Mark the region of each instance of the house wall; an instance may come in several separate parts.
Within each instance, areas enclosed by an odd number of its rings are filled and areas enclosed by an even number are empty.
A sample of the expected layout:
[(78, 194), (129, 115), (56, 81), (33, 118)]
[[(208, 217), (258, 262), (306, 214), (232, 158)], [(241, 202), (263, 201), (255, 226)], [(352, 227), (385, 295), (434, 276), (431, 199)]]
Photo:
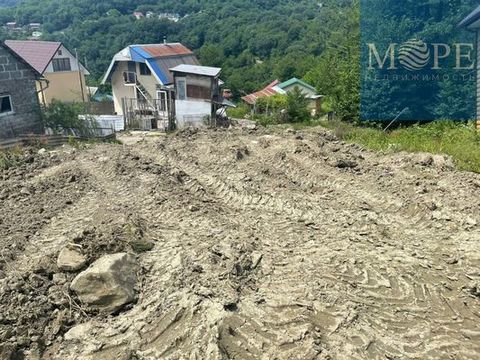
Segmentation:
[(293, 91), (292, 90), (296, 87), (297, 87), (306, 95), (316, 95), (316, 92), (311, 90), (311, 89), (305, 87), (300, 84), (294, 84), (290, 86), (283, 89), (284, 90), (287, 92)]
[(188, 126), (204, 126), (204, 119), (211, 116), (211, 103), (204, 100), (198, 101), (189, 101), (175, 100), (176, 112), (176, 119), (178, 128), (182, 128)]
[(76, 70), (71, 72), (59, 72), (45, 73), (44, 77), (49, 81), (48, 88), (45, 89), (45, 82), (41, 82), (37, 83), (37, 89), (40, 90), (42, 85), (44, 89), (39, 96), (40, 103), (48, 105), (55, 99), (56, 100), (64, 102), (84, 102), (88, 101), (88, 90), (86, 85), (84, 72), (79, 74)]
[(0, 44), (0, 95), (10, 95), (12, 100), (13, 114), (0, 116), (0, 138), (5, 138), (14, 137), (21, 134), (36, 133), (40, 133), (44, 130), (41, 124), (40, 111), (36, 90), (36, 80), (34, 71), (14, 56), (2, 46)]
[(114, 72), (113, 72), (111, 81), (112, 87), (112, 93), (114, 100), (114, 105), (115, 113), (119, 115), (126, 115), (123, 113), (122, 100), (123, 98), (127, 98), (131, 99), (136, 97), (135, 86), (125, 86), (123, 76), (123, 72), (128, 70), (127, 62), (119, 62)]
[[(128, 71), (128, 63), (124, 61), (118, 63), (116, 68), (112, 75), (111, 84), (112, 82), (112, 94), (114, 98), (114, 104), (115, 112), (119, 115), (124, 115), (123, 113), (122, 98), (134, 99), (137, 97), (135, 87), (130, 85), (126, 86), (124, 83), (123, 72)], [(157, 99), (156, 91), (159, 84), (155, 77), (153, 75), (140, 75), (139, 63), (136, 63), (136, 69), (137, 79), (144, 87), (153, 99)]]
[[(88, 101), (88, 92), (85, 79), (85, 75), (89, 75), (87, 71), (68, 50), (62, 45), (52, 59), (68, 58), (70, 61), (71, 71), (59, 72), (54, 72), (52, 62), (49, 63), (49, 64), (44, 72), (44, 76), (49, 82), (49, 86), (39, 96), (40, 103), (47, 105), (51, 103), (53, 99), (65, 102), (84, 102)], [(40, 90), (40, 84), (37, 84), (37, 89)], [(45, 84), (42, 85), (45, 89)]]
[[(186, 100), (178, 100), (179, 92), (177, 89), (176, 94), (177, 98), (175, 102), (176, 116), (177, 127), (182, 128), (188, 126), (203, 126), (205, 118), (210, 118), (212, 111), (211, 93), (209, 99), (199, 99), (188, 97), (188, 94)], [(212, 89), (212, 77), (201, 76), (190, 74), (183, 75), (181, 74), (176, 74), (175, 80), (182, 78), (186, 79), (186, 85), (193, 85), (210, 89)], [(178, 84), (176, 80), (174, 84)]]
[[(67, 49), (62, 45), (57, 52), (53, 57), (53, 59), (69, 58), (71, 67), (71, 71), (79, 72), (78, 71), (80, 66), (81, 71), (86, 72), (86, 69), (80, 64), (78, 62), (75, 56)], [(52, 63), (50, 63), (45, 70), (44, 73), (53, 73), (53, 67)], [(60, 54), (61, 51), (61, 56)]]
[(157, 97), (156, 93), (157, 87), (159, 83), (153, 74), (149, 75), (140, 75), (140, 63), (136, 63), (136, 68), (137, 78), (139, 82), (143, 85), (150, 95), (152, 99), (156, 99)]

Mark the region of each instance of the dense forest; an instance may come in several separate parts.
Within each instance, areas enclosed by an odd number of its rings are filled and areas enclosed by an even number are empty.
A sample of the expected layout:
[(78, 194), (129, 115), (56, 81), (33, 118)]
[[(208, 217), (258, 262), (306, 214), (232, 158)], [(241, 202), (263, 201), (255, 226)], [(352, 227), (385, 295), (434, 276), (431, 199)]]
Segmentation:
[[(277, 78), (284, 80), (294, 76), (302, 78), (312, 69), (328, 43), (328, 39), (335, 35), (343, 42), (358, 37), (358, 16), (354, 15), (358, 8), (353, 0), (325, 0), (321, 3), (309, 0), (235, 0), (227, 2), (220, 0), (188, 0), (180, 2), (175, 0), (144, 0), (140, 1), (118, 0), (95, 1), (89, 0), (24, 0), (15, 8), (0, 10), (0, 23), (14, 20), (21, 24), (40, 21), (43, 25), (44, 38), (63, 41), (69, 48), (76, 48), (86, 61), (94, 79), (98, 80), (105, 71), (113, 55), (128, 44), (162, 42), (165, 36), (168, 41), (179, 41), (197, 52), (203, 64), (224, 67), (223, 78), (237, 96), (253, 91)], [(137, 20), (131, 15), (135, 10), (159, 13), (177, 13), (182, 18), (177, 22), (156, 18)], [(352, 17), (357, 19), (356, 26), (345, 26)]]
[[(366, 21), (375, 26), (376, 34), (414, 26), (415, 34), (447, 36), (450, 40), (457, 31), (455, 24), (473, 8), (478, 0), (406, 0), (413, 12), (429, 14), (428, 9), (432, 8), (432, 15), (412, 25), (409, 19), (401, 17), (401, 5), (395, 0), (233, 0), (229, 1), (219, 0), (143, 0), (139, 1), (123, 0), (20, 0), (18, 6), (0, 9), (0, 24), (13, 20), (22, 25), (37, 21), (43, 24), (43, 39), (63, 41), (70, 49), (77, 49), (92, 74), (90, 81), (94, 83), (99, 81), (114, 54), (129, 44), (162, 42), (165, 37), (170, 42), (181, 42), (195, 51), (204, 65), (223, 67), (223, 78), (237, 97), (258, 89), (275, 79), (285, 80), (294, 76), (305, 79), (317, 88), (320, 93), (327, 95), (329, 104), (340, 116), (353, 119), (358, 118), (360, 107), (360, 69), (362, 49), (360, 45), (360, 8), (363, 7), (362, 25)], [(131, 15), (135, 11), (178, 14), (179, 22), (155, 16), (137, 20)], [(371, 98), (394, 90), (373, 86), (367, 95)], [(385, 115), (389, 119), (402, 105), (395, 107), (384, 107)], [(385, 20), (385, 15), (400, 11), (397, 23)], [(456, 108), (469, 107), (471, 103), (469, 99), (457, 104)], [(0, 39), (13, 36), (0, 29)], [(446, 94), (452, 91), (448, 86), (439, 90)], [(444, 11), (440, 14), (434, 11), (439, 5)], [(13, 1), (0, 0), (4, 5)], [(461, 93), (470, 91), (467, 85)]]
[(20, 1), (18, 0), (0, 0), (0, 7), (9, 7), (14, 6)]

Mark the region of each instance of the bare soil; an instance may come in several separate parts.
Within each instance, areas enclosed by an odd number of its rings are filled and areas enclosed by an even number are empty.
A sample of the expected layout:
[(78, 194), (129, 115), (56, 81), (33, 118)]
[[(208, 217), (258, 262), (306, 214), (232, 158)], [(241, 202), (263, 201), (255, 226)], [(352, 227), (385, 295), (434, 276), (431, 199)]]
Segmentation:
[[(480, 351), (480, 175), (456, 171), (447, 157), (420, 154), (380, 155), (343, 142), (322, 128), (303, 131), (234, 129), (213, 131), (186, 130), (177, 134), (115, 144), (91, 145), (82, 150), (66, 147), (40, 154), (26, 153), (23, 165), (0, 172), (0, 359), (429, 359), (479, 359)], [(68, 243), (82, 244), (91, 263), (104, 254), (127, 251), (136, 253), (141, 269), (137, 300), (118, 313), (107, 317), (90, 310), (68, 288), (75, 274), (63, 273), (56, 268), (57, 253)]]

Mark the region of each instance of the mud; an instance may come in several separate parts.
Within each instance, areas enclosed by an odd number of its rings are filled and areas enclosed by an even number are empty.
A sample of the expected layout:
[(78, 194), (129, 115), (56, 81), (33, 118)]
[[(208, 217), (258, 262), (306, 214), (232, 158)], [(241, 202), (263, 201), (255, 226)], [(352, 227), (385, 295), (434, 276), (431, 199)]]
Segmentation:
[[(238, 129), (212, 131), (184, 131), (174, 135), (125, 142), (130, 145), (102, 144), (79, 150), (66, 147), (40, 154), (31, 151), (21, 166), (0, 171), (0, 359), (419, 359), (476, 359), (480, 357), (480, 175), (456, 171), (449, 158), (424, 154), (380, 155), (340, 141), (323, 129), (300, 131)], [(75, 274), (63, 273), (56, 268), (57, 253), (68, 243), (81, 244), (90, 264), (104, 254), (126, 251), (135, 253), (142, 269), (135, 302), (115, 315), (101, 315), (82, 304), (68, 288)]]

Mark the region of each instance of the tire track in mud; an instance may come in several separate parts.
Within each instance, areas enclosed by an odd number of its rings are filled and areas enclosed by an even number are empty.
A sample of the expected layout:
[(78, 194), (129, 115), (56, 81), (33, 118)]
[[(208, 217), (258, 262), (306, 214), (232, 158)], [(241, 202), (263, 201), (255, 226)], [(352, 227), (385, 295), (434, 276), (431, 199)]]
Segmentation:
[[(433, 180), (414, 167), (399, 168), (389, 160), (378, 167), (369, 165), (382, 159), (376, 155), (353, 148), (330, 153), (329, 140), (317, 147), (319, 134), (302, 134), (302, 140), (278, 134), (265, 145), (264, 136), (234, 131), (200, 132), (192, 136), (172, 136), (153, 144), (142, 144), (131, 147), (98, 146), (81, 154), (82, 166), (73, 161), (64, 167), (77, 167), (97, 187), (60, 216), (58, 221), (40, 232), (43, 238), (82, 226), (81, 218), (94, 225), (118, 220), (116, 211), (134, 213), (147, 222), (145, 237), (155, 241), (154, 249), (138, 257), (144, 271), (138, 300), (133, 308), (112, 318), (92, 319), (93, 332), (76, 344), (59, 343), (60, 352), (50, 352), (51, 358), (117, 359), (121, 356), (142, 359), (386, 359), (436, 359), (455, 354), (457, 359), (475, 359), (480, 352), (479, 300), (463, 287), (479, 279), (478, 226), (465, 224), (458, 220), (470, 211), (454, 195), (430, 184)], [(449, 172), (436, 174), (444, 183), (441, 188), (460, 186), (459, 196), (470, 195), (474, 189), (457, 183), (462, 173)], [(359, 171), (339, 170), (332, 166), (333, 160), (350, 156), (364, 156), (366, 161), (359, 161)], [(431, 198), (443, 204), (442, 210), (448, 213), (459, 210), (450, 220), (432, 217), (432, 210), (422, 206)], [(395, 186), (395, 182), (428, 187), (426, 195), (404, 186)], [(471, 202), (470, 209), (480, 208), (477, 200)], [(55, 170), (49, 169), (45, 174), (55, 176)]]
[[(392, 328), (396, 328), (397, 332), (401, 330), (405, 332), (407, 337), (410, 336), (409, 332), (411, 325), (410, 321), (397, 320), (396, 313), (404, 311), (408, 312), (412, 304), (416, 304), (418, 313), (424, 312), (436, 316), (441, 313), (445, 318), (444, 323), (455, 325), (456, 321), (450, 321), (450, 309), (463, 306), (457, 303), (452, 306), (441, 291), (437, 293), (428, 290), (422, 280), (414, 276), (409, 277), (400, 275), (404, 270), (386, 272), (376, 267), (356, 263), (351, 265), (351, 270), (347, 265), (346, 274), (355, 270), (358, 274), (350, 280), (355, 287), (359, 289), (356, 296), (352, 298), (352, 304), (370, 304), (374, 308), (372, 315), (367, 315), (363, 331), (371, 334), (370, 337), (357, 335), (355, 342), (361, 340), (365, 347), (366, 355), (376, 357), (383, 353), (389, 353), (393, 356), (400, 354), (411, 356), (406, 349), (414, 348), (418, 352), (418, 343), (416, 347), (407, 339), (403, 342), (394, 340), (395, 333), (388, 334), (384, 339), (375, 340), (378, 335), (371, 337), (379, 331), (375, 319), (378, 315), (378, 309), (387, 308), (382, 310), (384, 319), (389, 319)], [(417, 231), (429, 231), (430, 229), (415, 225), (415, 230), (418, 237), (432, 237), (428, 233), (422, 234)], [(209, 180), (204, 176), (205, 181), (210, 185), (222, 189), (218, 192), (222, 194), (223, 187), (222, 182)], [(278, 288), (285, 288), (285, 283), (290, 283), (284, 272), (276, 277), (282, 279)], [(435, 346), (421, 353), (427, 357), (439, 350)], [(419, 214), (417, 220), (413, 223), (425, 222), (424, 214)], [(402, 250), (397, 256), (405, 258), (409, 256)], [(368, 259), (374, 264), (377, 263), (377, 255)], [(380, 212), (392, 212), (390, 208), (379, 208)], [(379, 244), (372, 244), (370, 251), (375, 251)], [(186, 170), (197, 174), (196, 169), (191, 167)], [(219, 169), (211, 173), (219, 174), (226, 173)], [(400, 293), (406, 293), (401, 300), (397, 299)], [(422, 259), (413, 258), (412, 262), (422, 262)], [(354, 188), (362, 187), (362, 184), (353, 184)], [(434, 311), (430, 310), (433, 304), (438, 308)], [(289, 273), (295, 273), (298, 269), (290, 269)], [(458, 329), (453, 329), (453, 333), (458, 335)], [(251, 201), (245, 201), (243, 205), (249, 205)], [(422, 338), (422, 330), (416, 335)], [(424, 268), (428, 269), (429, 265), (426, 261)], [(299, 254), (303, 254), (305, 249), (300, 249)], [(415, 274), (418, 269), (414, 269), (411, 274)], [(398, 307), (403, 304), (404, 310)], [(293, 281), (298, 280), (294, 275)], [(426, 278), (432, 276), (427, 273)], [(421, 316), (418, 320), (425, 320)], [(452, 310), (455, 315), (458, 311)], [(468, 359), (468, 350), (465, 355)], [(345, 182), (352, 186), (351, 182)], [(419, 303), (425, 303), (419, 307)], [(383, 220), (388, 223), (388, 219)]]

